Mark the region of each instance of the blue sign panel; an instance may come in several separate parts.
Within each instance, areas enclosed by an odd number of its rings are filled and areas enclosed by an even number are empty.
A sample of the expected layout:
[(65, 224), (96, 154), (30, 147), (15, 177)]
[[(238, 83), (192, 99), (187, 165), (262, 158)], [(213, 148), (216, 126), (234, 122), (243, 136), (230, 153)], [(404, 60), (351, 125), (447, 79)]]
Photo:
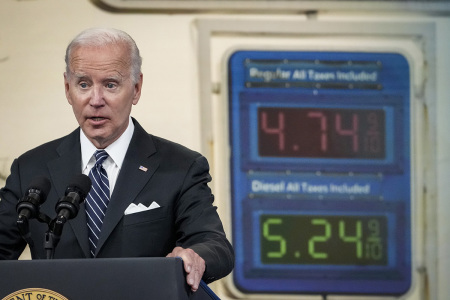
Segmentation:
[(244, 293), (402, 295), (411, 287), (411, 217), (410, 98), (409, 65), (401, 54), (390, 53), (256, 51), (237, 51), (229, 58), (229, 122), (230, 126), (232, 206), (232, 234), (236, 257), (236, 265), (233, 277), (235, 286)]

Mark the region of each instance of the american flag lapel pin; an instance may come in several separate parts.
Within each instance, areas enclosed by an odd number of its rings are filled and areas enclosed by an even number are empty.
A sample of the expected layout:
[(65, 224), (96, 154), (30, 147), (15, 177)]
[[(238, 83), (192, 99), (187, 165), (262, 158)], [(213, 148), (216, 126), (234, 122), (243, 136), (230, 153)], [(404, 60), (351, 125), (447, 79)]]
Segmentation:
[(146, 172), (148, 171), (148, 168), (141, 165), (140, 167), (139, 165), (139, 170)]

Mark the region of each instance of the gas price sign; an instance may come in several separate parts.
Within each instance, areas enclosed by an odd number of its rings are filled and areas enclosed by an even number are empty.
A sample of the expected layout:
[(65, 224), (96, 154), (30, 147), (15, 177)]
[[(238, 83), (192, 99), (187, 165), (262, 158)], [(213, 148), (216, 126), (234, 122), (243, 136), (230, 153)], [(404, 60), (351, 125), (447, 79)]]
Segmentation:
[(236, 265), (233, 275), (233, 285), (243, 293), (402, 295), (411, 287), (411, 190), (409, 66), (402, 54), (390, 53), (255, 51), (237, 51), (229, 58), (229, 116), (231, 153), (230, 168), (233, 242), (236, 254)]

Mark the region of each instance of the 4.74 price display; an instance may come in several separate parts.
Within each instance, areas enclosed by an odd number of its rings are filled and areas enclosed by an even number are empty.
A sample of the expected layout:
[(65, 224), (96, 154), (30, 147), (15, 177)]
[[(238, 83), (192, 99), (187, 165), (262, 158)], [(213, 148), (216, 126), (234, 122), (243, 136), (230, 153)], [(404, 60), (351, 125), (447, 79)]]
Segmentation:
[(258, 112), (258, 147), (259, 155), (265, 157), (300, 157), (323, 158), (348, 158), (371, 159), (384, 159), (386, 154), (385, 135), (386, 122), (384, 109), (359, 109), (327, 108), (259, 107)]
[(261, 260), (263, 264), (313, 264), (336, 265), (384, 265), (388, 264), (387, 225), (387, 218), (383, 216), (341, 216), (319, 215), (274, 215), (262, 214), (260, 220)]

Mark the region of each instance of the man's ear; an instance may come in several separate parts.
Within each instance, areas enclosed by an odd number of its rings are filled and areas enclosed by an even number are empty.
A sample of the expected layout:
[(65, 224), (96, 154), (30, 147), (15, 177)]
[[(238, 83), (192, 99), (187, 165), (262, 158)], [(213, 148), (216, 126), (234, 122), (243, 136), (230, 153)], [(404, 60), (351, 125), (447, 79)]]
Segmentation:
[(134, 93), (133, 102), (132, 100), (133, 105), (136, 105), (138, 102), (140, 98), (142, 89), (143, 79), (143, 75), (144, 74), (140, 73), (139, 79), (137, 83), (135, 84), (134, 89)]
[(72, 105), (72, 102), (69, 91), (70, 87), (69, 80), (68, 76), (66, 72), (64, 72), (64, 80), (65, 92), (66, 98), (69, 104)]

